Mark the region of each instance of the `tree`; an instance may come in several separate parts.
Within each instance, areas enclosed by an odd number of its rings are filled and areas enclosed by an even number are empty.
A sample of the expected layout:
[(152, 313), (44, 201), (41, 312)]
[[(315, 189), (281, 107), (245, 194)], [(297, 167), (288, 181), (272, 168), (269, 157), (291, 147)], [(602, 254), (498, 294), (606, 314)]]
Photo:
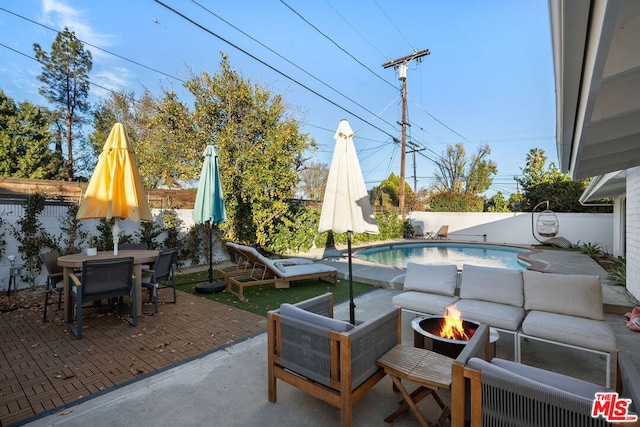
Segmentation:
[(436, 161), (436, 165), (438, 169), (435, 174), (435, 186), (437, 191), (448, 192), (472, 195), (479, 195), (488, 190), (492, 183), (493, 176), (497, 173), (497, 167), (496, 163), (485, 158), (491, 153), (489, 145), (479, 146), (476, 153), (467, 160), (465, 149), (463, 144), (459, 143), (454, 147), (449, 145), (446, 151), (441, 158)]
[(486, 212), (509, 212), (511, 211), (508, 200), (505, 199), (503, 193), (499, 191), (489, 198), (486, 204)]
[[(529, 151), (526, 157), (526, 163), (525, 167), (521, 169), (523, 173), (522, 177), (519, 180), (524, 189), (535, 185), (543, 181), (546, 172), (545, 169), (547, 158), (543, 149), (534, 148)], [(553, 165), (549, 165), (549, 170), (553, 168)]]
[(579, 199), (591, 180), (573, 181), (568, 174), (561, 173), (553, 162), (546, 168), (546, 157), (543, 150), (535, 148), (529, 151), (526, 160), (526, 166), (522, 168), (523, 174), (519, 180), (523, 193), (522, 211), (531, 211), (539, 202), (549, 201), (550, 209), (559, 212), (612, 212), (612, 207), (583, 206), (579, 203)]
[[(379, 186), (373, 187), (370, 192), (370, 197), (372, 205), (388, 208), (397, 208), (399, 203), (400, 178), (392, 172), (386, 179), (381, 182)], [(408, 183), (405, 182), (405, 208), (412, 210), (416, 210), (417, 206), (417, 199), (415, 194)]]
[(148, 188), (163, 186), (171, 188), (180, 188), (184, 182), (196, 180), (200, 171), (202, 150), (194, 143), (195, 131), (192, 121), (192, 113), (188, 106), (179, 100), (174, 92), (163, 92), (161, 99), (156, 99), (149, 91), (145, 91), (138, 100), (133, 92), (114, 92), (97, 104), (94, 110), (94, 130), (90, 138), (95, 155), (100, 152), (114, 123), (119, 122), (124, 125), (136, 156), (143, 185)]
[(37, 42), (33, 46), (37, 60), (42, 64), (43, 72), (37, 78), (45, 85), (40, 88), (40, 93), (52, 104), (57, 108), (56, 124), (57, 128), (56, 151), (61, 153), (63, 141), (66, 141), (67, 158), (66, 167), (68, 180), (73, 180), (75, 172), (74, 157), (74, 141), (81, 137), (80, 128), (85, 121), (83, 114), (88, 113), (90, 105), (87, 100), (90, 87), (89, 74), (92, 68), (92, 56), (90, 51), (84, 49), (84, 44), (76, 38), (75, 33), (66, 28), (57, 35), (52, 45), (50, 54), (44, 51)]
[(481, 195), (488, 190), (497, 171), (497, 166), (495, 162), (486, 158), (491, 153), (489, 145), (478, 146), (476, 153), (467, 159), (464, 145), (459, 143), (454, 147), (449, 145), (441, 158), (436, 161), (437, 170), (435, 174), (434, 194), (429, 203), (432, 210), (439, 211), (482, 211), (484, 207), (484, 201)]
[(219, 69), (215, 76), (205, 72), (192, 78), (185, 84), (195, 98), (193, 122), (196, 133), (192, 144), (201, 152), (208, 143), (218, 147), (221, 180), (226, 198), (227, 220), (221, 225), (227, 230), (227, 237), (233, 240), (254, 243), (265, 248), (274, 247), (272, 237), (280, 227), (289, 227), (295, 214), (291, 209), (290, 202), (299, 181), (299, 171), (302, 167), (304, 151), (315, 145), (307, 134), (300, 133), (297, 122), (288, 117), (286, 107), (281, 96), (272, 94), (267, 90), (242, 78), (231, 66), (224, 54)]
[(313, 200), (323, 200), (326, 183), (328, 178), (329, 168), (326, 163), (317, 163), (313, 162), (306, 166), (300, 171), (300, 177), (303, 187), (304, 197)]
[(145, 123), (145, 126), (141, 126), (137, 135), (137, 141), (134, 146), (139, 163), (139, 168), (145, 186), (156, 187), (163, 185), (172, 188), (178, 188), (186, 181), (197, 180), (202, 166), (202, 155), (205, 147), (198, 140), (198, 131), (194, 122), (193, 111), (184, 103), (180, 101), (176, 93), (170, 91), (164, 93), (159, 100), (153, 99), (147, 94), (138, 104), (137, 116), (139, 123)]
[(137, 141), (135, 129), (137, 128), (136, 117), (136, 102), (134, 92), (118, 91), (111, 91), (106, 99), (100, 100), (93, 110), (93, 131), (89, 137), (89, 140), (94, 154), (98, 155), (101, 151), (112, 128), (115, 123), (122, 123), (127, 131), (127, 134), (131, 140)]
[(483, 197), (471, 194), (458, 193), (447, 191), (435, 194), (430, 200), (430, 207), (432, 211), (439, 212), (482, 212), (484, 207), (485, 202)]
[(54, 156), (49, 147), (51, 136), (49, 129), (49, 120), (48, 113), (38, 106), (26, 101), (18, 105), (0, 89), (0, 176), (39, 179), (61, 179), (60, 174), (62, 159)]

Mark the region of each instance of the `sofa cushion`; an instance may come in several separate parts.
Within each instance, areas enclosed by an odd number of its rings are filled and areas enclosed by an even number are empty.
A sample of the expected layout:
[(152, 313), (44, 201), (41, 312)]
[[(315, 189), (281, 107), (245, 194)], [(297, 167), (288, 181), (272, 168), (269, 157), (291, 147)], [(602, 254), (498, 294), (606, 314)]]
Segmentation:
[(570, 275), (551, 273), (544, 273), (528, 270), (523, 272), (524, 283), (525, 309), (530, 310), (543, 311), (600, 320), (604, 319), (601, 283), (599, 276), (583, 275)]
[(522, 308), (524, 301), (522, 270), (501, 268), (476, 266), (472, 265), (464, 264), (463, 267), (460, 289), (460, 297), (464, 299), (469, 299), (480, 300), (510, 305)]
[(403, 290), (409, 290), (427, 292), (435, 294), (451, 296), (455, 295), (455, 290), (457, 282), (457, 265), (427, 265), (409, 262), (407, 265)]
[(283, 316), (293, 318), (311, 323), (315, 325), (339, 332), (346, 332), (354, 327), (351, 323), (337, 319), (327, 317), (314, 313), (305, 310), (288, 303), (283, 303), (280, 307), (280, 315)]
[(461, 317), (466, 320), (472, 320), (489, 324), (490, 326), (511, 331), (517, 331), (525, 315), (524, 309), (521, 307), (484, 301), (468, 299), (460, 299), (456, 304), (457, 309), (461, 312)]
[(611, 352), (616, 351), (617, 347), (616, 339), (612, 328), (607, 322), (560, 314), (540, 311), (531, 311), (526, 316), (522, 324), (522, 331), (524, 334), (557, 342), (600, 351)]
[(592, 400), (597, 392), (606, 392), (611, 390), (599, 385), (558, 373), (502, 359), (495, 358), (488, 362), (478, 358), (471, 358), (468, 363), (472, 368), (480, 370), (488, 370), (495, 373), (510, 376), (514, 376), (525, 381), (530, 381), (545, 386), (563, 391)]
[(430, 293), (414, 291), (406, 291), (397, 295), (392, 298), (392, 302), (395, 307), (399, 307), (403, 309), (421, 313), (443, 315), (444, 312), (447, 306), (454, 304), (460, 299), (456, 296), (439, 295)]

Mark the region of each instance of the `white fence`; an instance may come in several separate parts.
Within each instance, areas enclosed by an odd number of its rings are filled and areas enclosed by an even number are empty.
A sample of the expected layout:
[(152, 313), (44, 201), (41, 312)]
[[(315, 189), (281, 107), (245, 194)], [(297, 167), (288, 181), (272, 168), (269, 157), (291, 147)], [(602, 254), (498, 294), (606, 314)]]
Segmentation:
[[(19, 266), (25, 263), (18, 251), (18, 243), (10, 230), (17, 225), (17, 221), (24, 215), (24, 207), (19, 204), (0, 204), (0, 216), (5, 223), (0, 232), (4, 232), (4, 237), (7, 243), (4, 256), (0, 261), (0, 290), (7, 290), (8, 288), (11, 265), (7, 257), (12, 254), (16, 256), (15, 265)], [(63, 205), (47, 205), (42, 213), (38, 217), (45, 231), (55, 237), (62, 235), (60, 227), (60, 219), (65, 217), (68, 208)], [(193, 226), (192, 209), (186, 210), (176, 210), (178, 217), (181, 231), (186, 232)], [(134, 236), (139, 227), (139, 223), (129, 220), (121, 220), (119, 224), (123, 233)], [(82, 229), (94, 235), (100, 234), (95, 230), (100, 220), (83, 220)], [(214, 242), (214, 260), (229, 259), (221, 247)], [(44, 271), (35, 278), (35, 285), (43, 285), (47, 279)], [(17, 277), (17, 285), (19, 289), (29, 286)], [(155, 219), (160, 213), (160, 209), (151, 209)], [(206, 262), (208, 258), (203, 254), (201, 261)], [(166, 236), (161, 235), (157, 240), (162, 241)]]
[[(536, 223), (539, 212), (535, 213), (532, 221), (532, 213), (459, 213), (427, 212), (412, 212), (409, 216), (412, 224), (421, 226), (424, 231), (436, 231), (443, 225), (449, 225), (449, 238), (454, 239), (476, 241), (484, 241), (492, 243), (505, 243), (531, 245), (540, 243), (534, 238), (532, 231), (536, 229)], [(558, 237), (564, 237), (574, 245), (586, 243), (599, 244), (602, 250), (606, 252), (611, 252), (613, 245), (613, 214), (563, 213), (556, 213), (559, 223)], [(542, 241), (547, 240), (536, 234)]]
[[(454, 239), (530, 245), (538, 243), (532, 235), (532, 215), (528, 213), (448, 213), (414, 212), (408, 217), (416, 225), (420, 225), (424, 231), (436, 231), (443, 225), (449, 225), (449, 237)], [(605, 252), (609, 252), (613, 245), (613, 214), (584, 214), (558, 213), (560, 227), (558, 235), (567, 239), (574, 244), (585, 243), (598, 243)], [(17, 249), (18, 244), (11, 232), (11, 225), (15, 226), (17, 220), (24, 215), (24, 207), (18, 204), (0, 205), (0, 215), (5, 222), (3, 229), (7, 243), (5, 255), (0, 261), (0, 290), (6, 290), (9, 282), (10, 266), (7, 256), (16, 254), (16, 265), (24, 264)], [(66, 215), (67, 207), (58, 205), (47, 205), (39, 218), (47, 232), (54, 236), (61, 236), (60, 219)], [(180, 221), (181, 231), (185, 232), (193, 226), (192, 210), (176, 210)], [(133, 236), (140, 226), (135, 221), (124, 220), (119, 223), (123, 232)], [(96, 235), (97, 220), (82, 221), (82, 229)], [(214, 259), (219, 260), (225, 259), (226, 255), (220, 246), (214, 244)], [(42, 273), (34, 280), (37, 286), (45, 283), (46, 275)], [(18, 289), (29, 286), (18, 279)], [(161, 210), (153, 209), (154, 218)], [(204, 253), (201, 262), (207, 262)], [(538, 213), (534, 219), (534, 228)], [(161, 241), (165, 236), (160, 236)]]

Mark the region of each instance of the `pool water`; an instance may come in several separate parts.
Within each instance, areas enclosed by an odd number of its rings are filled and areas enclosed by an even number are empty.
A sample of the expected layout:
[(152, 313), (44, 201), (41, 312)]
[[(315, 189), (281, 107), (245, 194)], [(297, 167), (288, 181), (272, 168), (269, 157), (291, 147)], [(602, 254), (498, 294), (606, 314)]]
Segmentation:
[(360, 259), (380, 264), (402, 268), (406, 268), (408, 262), (433, 265), (456, 264), (458, 269), (462, 269), (464, 263), (479, 266), (527, 270), (528, 264), (518, 259), (517, 254), (530, 252), (526, 249), (492, 245), (448, 243), (422, 243), (420, 244), (409, 244), (385, 246), (362, 250), (354, 254)]

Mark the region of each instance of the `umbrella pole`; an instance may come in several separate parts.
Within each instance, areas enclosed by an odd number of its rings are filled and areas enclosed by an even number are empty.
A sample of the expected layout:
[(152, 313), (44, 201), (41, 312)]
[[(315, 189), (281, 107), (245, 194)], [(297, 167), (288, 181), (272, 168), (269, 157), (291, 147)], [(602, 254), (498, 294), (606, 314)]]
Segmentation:
[(212, 241), (213, 243), (212, 234), (212, 227), (213, 225), (211, 221), (209, 221), (209, 260), (208, 258), (209, 264), (208, 277), (208, 281), (210, 284), (213, 280), (212, 256)]
[(349, 305), (350, 311), (350, 323), (355, 325), (355, 307), (353, 291), (353, 287), (352, 258), (351, 235), (351, 231), (348, 231), (347, 235), (348, 239), (348, 259), (349, 281), (349, 289), (350, 307)]
[(212, 232), (213, 222), (208, 220), (209, 226), (209, 252), (208, 257), (209, 263), (208, 278), (207, 282), (198, 283), (195, 287), (196, 292), (201, 293), (215, 293), (223, 291), (226, 287), (225, 283), (218, 281), (213, 281), (213, 271), (212, 254), (213, 250), (212, 247), (213, 243)]

